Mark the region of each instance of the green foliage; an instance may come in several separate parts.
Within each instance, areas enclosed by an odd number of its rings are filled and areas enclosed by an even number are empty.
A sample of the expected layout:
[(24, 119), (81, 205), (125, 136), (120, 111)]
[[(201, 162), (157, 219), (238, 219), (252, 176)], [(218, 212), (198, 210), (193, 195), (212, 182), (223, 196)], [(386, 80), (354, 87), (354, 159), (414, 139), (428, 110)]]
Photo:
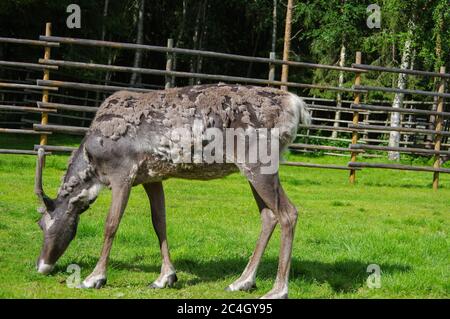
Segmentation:
[[(295, 2), (292, 32), (292, 59), (330, 64), (338, 64), (340, 48), (344, 44), (347, 50), (346, 65), (353, 63), (356, 50), (363, 51), (364, 62), (376, 65), (398, 66), (404, 43), (408, 36), (408, 21), (414, 21), (413, 45), (415, 52), (414, 67), (418, 69), (436, 70), (442, 65), (449, 66), (450, 38), (450, 7), (447, 0), (417, 0), (413, 1), (393, 0), (380, 0), (382, 19), (382, 29), (369, 29), (366, 24), (367, 6), (373, 2), (368, 0), (309, 0)], [(146, 8), (144, 26), (146, 44), (165, 45), (168, 37), (174, 38), (177, 45), (188, 48), (201, 45), (202, 49), (248, 55), (267, 56), (271, 45), (273, 0), (232, 0), (228, 1), (210, 0), (158, 1), (146, 0)], [(107, 16), (103, 17), (104, 1), (77, 0), (82, 9), (82, 28), (71, 30), (66, 27), (66, 7), (71, 1), (4, 0), (0, 2), (0, 35), (35, 39), (43, 32), (45, 22), (52, 21), (54, 34), (61, 36), (100, 39), (104, 31), (106, 40), (129, 42), (134, 42), (136, 37), (136, 2), (141, 0), (109, 1)], [(116, 64), (131, 65), (133, 51), (118, 51), (75, 46), (64, 46), (54, 52), (56, 58), (62, 57), (67, 60), (106, 63), (114, 55)], [(210, 73), (240, 75), (267, 78), (267, 66), (263, 64), (248, 65), (248, 63), (203, 59), (203, 72)], [(291, 81), (337, 85), (338, 72), (304, 69), (290, 72)], [(0, 59), (34, 61), (37, 55), (36, 48), (26, 47), (16, 50), (14, 46), (0, 46)], [(278, 0), (277, 56), (281, 57), (286, 6), (284, 2)], [(93, 80), (102, 80), (105, 73), (66, 69), (65, 75)], [(164, 68), (164, 55), (145, 53), (143, 67)], [(395, 81), (391, 75), (380, 75), (369, 79), (369, 84), (391, 86)], [(178, 70), (188, 70), (192, 62), (190, 57), (178, 56)], [(434, 87), (428, 80), (418, 81), (413, 79), (410, 83), (412, 88), (427, 89)], [(312, 90), (310, 94), (334, 99), (335, 93)], [(160, 84), (160, 78), (143, 76), (143, 81), (149, 84)], [(120, 82), (128, 82), (128, 75), (115, 74), (113, 80)], [(354, 78), (349, 74), (345, 74), (344, 87), (351, 87)], [(197, 31), (202, 43), (195, 43), (194, 36)], [(393, 98), (389, 95), (380, 94), (384, 98)], [(180, 86), (186, 83), (180, 80)]]

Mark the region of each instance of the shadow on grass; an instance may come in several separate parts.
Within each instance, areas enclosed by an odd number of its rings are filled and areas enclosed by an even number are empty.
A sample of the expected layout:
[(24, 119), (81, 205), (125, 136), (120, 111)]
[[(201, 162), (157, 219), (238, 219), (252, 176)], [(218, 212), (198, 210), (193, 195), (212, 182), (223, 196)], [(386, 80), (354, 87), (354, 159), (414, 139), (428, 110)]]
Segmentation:
[[(290, 282), (296, 281), (300, 286), (302, 281), (311, 284), (320, 284), (327, 283), (335, 292), (340, 293), (352, 292), (364, 286), (369, 275), (366, 271), (368, 266), (371, 262), (358, 261), (352, 260), (343, 260), (332, 263), (306, 260), (302, 260), (294, 258), (291, 265)], [(231, 277), (237, 279), (245, 267), (247, 262), (245, 258), (239, 259), (236, 258), (201, 261), (183, 258), (185, 259), (176, 259), (173, 261), (178, 272), (183, 272), (193, 275), (193, 278), (187, 280), (179, 275), (179, 280), (174, 289), (178, 289), (204, 282), (211, 282), (220, 281)], [(159, 273), (160, 269), (160, 264), (148, 264), (124, 262), (112, 259), (110, 264), (110, 268), (121, 271), (141, 272), (150, 273)], [(262, 261), (258, 271), (257, 278), (267, 280), (275, 280), (277, 269), (278, 259), (268, 257)], [(383, 263), (379, 265), (383, 275), (410, 271), (411, 267), (403, 265)], [(87, 260), (76, 263), (83, 269), (93, 269), (97, 260), (90, 256)], [(65, 271), (67, 265), (57, 266), (56, 271)], [(149, 275), (149, 283), (152, 278)], [(235, 279), (230, 279), (230, 282)]]

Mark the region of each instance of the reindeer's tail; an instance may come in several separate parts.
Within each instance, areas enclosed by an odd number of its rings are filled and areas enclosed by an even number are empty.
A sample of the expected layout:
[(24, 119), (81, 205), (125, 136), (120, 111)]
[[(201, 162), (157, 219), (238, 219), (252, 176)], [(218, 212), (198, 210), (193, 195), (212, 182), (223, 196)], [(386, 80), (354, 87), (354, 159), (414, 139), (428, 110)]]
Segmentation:
[(299, 124), (310, 125), (311, 123), (311, 116), (309, 112), (305, 102), (301, 98), (294, 94), (289, 93), (288, 98), (289, 99), (287, 104), (289, 106), (286, 112), (285, 111), (281, 121), (282, 125), (280, 125), (280, 143), (283, 150), (287, 148), (296, 138)]
[(311, 125), (312, 120), (311, 115), (306, 104), (303, 99), (296, 95), (291, 93), (291, 97), (293, 105), (297, 110), (298, 114), (298, 122), (297, 124)]

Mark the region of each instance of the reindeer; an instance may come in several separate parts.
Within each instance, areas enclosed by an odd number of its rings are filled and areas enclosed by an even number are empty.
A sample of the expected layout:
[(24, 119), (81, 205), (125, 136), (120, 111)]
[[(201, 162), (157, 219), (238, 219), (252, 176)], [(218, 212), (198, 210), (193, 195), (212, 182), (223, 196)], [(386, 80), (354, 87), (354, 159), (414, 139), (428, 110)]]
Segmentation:
[[(172, 177), (179, 178), (207, 180), (221, 177), (239, 171), (247, 178), (260, 212), (262, 227), (255, 249), (242, 275), (225, 289), (229, 291), (254, 289), (257, 269), (267, 244), (277, 223), (281, 224), (281, 244), (277, 276), (273, 288), (263, 298), (288, 298), (288, 280), (293, 240), (297, 217), (297, 209), (289, 199), (281, 186), (277, 168), (274, 172), (266, 174), (261, 173), (264, 164), (259, 161), (255, 163), (237, 161), (234, 154), (227, 163), (180, 163), (170, 159), (170, 132), (177, 127), (193, 128), (195, 120), (203, 123), (205, 128), (215, 128), (221, 130), (232, 128), (242, 129), (240, 134), (250, 128), (279, 129), (279, 143), (277, 151), (281, 151), (295, 139), (299, 122), (310, 123), (310, 116), (303, 101), (297, 95), (271, 88), (224, 84), (220, 83), (140, 93), (121, 91), (113, 94), (103, 102), (79, 148), (73, 152), (56, 199), (51, 199), (43, 192), (42, 173), (45, 157), (43, 148), (39, 149), (36, 168), (35, 192), (43, 205), (40, 209), (42, 216), (38, 223), (44, 234), (44, 241), (37, 263), (38, 273), (49, 274), (75, 236), (80, 215), (95, 201), (101, 189), (106, 186), (112, 190), (112, 199), (105, 225), (103, 246), (100, 257), (93, 271), (81, 284), (80, 288), (101, 288), (107, 282), (107, 266), (112, 244), (133, 186), (142, 184), (150, 201), (152, 222), (159, 241), (162, 263), (160, 275), (149, 287), (154, 288), (172, 287), (177, 280), (175, 269), (171, 261), (166, 233), (165, 201), (162, 181)], [(254, 142), (249, 141), (245, 146), (248, 152)], [(212, 141), (202, 139), (202, 143), (207, 144)]]

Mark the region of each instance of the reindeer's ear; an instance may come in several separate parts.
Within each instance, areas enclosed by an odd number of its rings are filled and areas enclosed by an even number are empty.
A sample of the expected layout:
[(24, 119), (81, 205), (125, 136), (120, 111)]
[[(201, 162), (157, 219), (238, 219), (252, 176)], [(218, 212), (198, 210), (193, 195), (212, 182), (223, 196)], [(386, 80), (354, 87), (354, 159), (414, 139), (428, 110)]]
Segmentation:
[(49, 211), (53, 211), (55, 208), (55, 204), (53, 200), (46, 196), (43, 197), (43, 202), (48, 212)]
[(46, 212), (50, 212), (54, 210), (55, 208), (55, 206), (54, 201), (47, 197), (43, 197), (43, 198), (41, 202), (43, 205), (37, 208), (37, 212), (41, 214), (43, 214)]

